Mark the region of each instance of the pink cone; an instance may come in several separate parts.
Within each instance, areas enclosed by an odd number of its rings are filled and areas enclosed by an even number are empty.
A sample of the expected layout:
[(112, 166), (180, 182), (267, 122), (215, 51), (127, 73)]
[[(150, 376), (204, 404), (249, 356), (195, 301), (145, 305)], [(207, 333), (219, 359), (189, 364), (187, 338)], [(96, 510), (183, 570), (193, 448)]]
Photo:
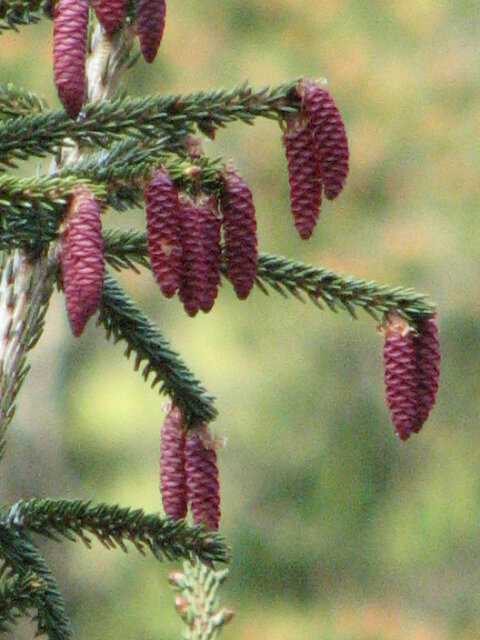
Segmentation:
[(86, 41), (87, 35), (89, 6), (87, 0), (58, 0), (55, 8), (54, 21), (53, 48), (53, 57), (54, 79), (59, 97), (68, 115), (73, 119), (77, 117), (82, 105), (86, 88), (85, 75)]
[(67, 312), (73, 333), (77, 336), (81, 335), (88, 320), (98, 307), (101, 298), (104, 273), (103, 242), (99, 203), (90, 191), (86, 187), (80, 186), (76, 190), (70, 201), (66, 226), (61, 238), (61, 253), (60, 258), (61, 276), (66, 300)]
[(112, 35), (121, 28), (124, 22), (126, 13), (126, 0), (91, 0), (92, 7), (93, 7), (100, 23), (104, 28), (108, 35)]
[(206, 425), (203, 423), (187, 432), (185, 451), (185, 462), (187, 489), (187, 498), (190, 505), (195, 524), (202, 524), (213, 530), (218, 530), (220, 515), (220, 497), (216, 454), (213, 442)]
[(146, 205), (147, 235), (147, 246), (155, 278), (165, 296), (172, 297), (180, 285), (182, 270), (182, 250), (180, 233), (181, 221), (181, 208), (176, 187), (168, 172), (160, 166), (154, 172), (151, 179), (144, 192), (144, 198)]
[(250, 189), (233, 166), (227, 164), (222, 171), (223, 187), (220, 203), (223, 219), (226, 263), (228, 276), (232, 283), (239, 299), (246, 299), (254, 283), (257, 271), (258, 256), (257, 251), (257, 240), (255, 210)]
[(417, 433), (421, 428), (426, 420), (435, 402), (436, 395), (438, 390), (440, 371), (440, 352), (437, 321), (435, 315), (427, 319), (420, 322), (417, 327), (418, 331), (418, 335), (414, 337), (414, 343), (416, 358), (416, 369), (418, 389), (418, 409), (417, 422), (414, 429)]
[(185, 460), (185, 428), (182, 410), (177, 406), (173, 405), (166, 416), (162, 429), (161, 436), (160, 481), (160, 487), (163, 505), (166, 515), (177, 520), (185, 517), (187, 513), (187, 502)]
[(387, 403), (391, 414), (396, 433), (402, 440), (406, 440), (416, 428), (418, 412), (418, 401), (417, 378), (415, 349), (412, 329), (406, 323), (402, 324), (393, 322), (386, 328), (383, 355), (386, 392)]
[(290, 192), (290, 205), (296, 228), (302, 239), (308, 239), (311, 235), (318, 219), (322, 196), (322, 184), (320, 178), (320, 168), (316, 152), (316, 148), (308, 121), (304, 119), (295, 118), (287, 123), (287, 127), (283, 135), (283, 141), (287, 161)]
[(349, 169), (349, 149), (344, 124), (340, 113), (332, 97), (327, 90), (312, 82), (302, 81), (299, 88), (299, 93), (303, 95), (303, 104), (305, 111), (308, 116), (317, 151), (322, 181), (326, 197), (331, 200), (337, 197), (343, 188)]
[(141, 52), (145, 60), (150, 64), (155, 58), (162, 39), (165, 24), (166, 4), (165, 0), (138, 0), (137, 5), (137, 29), (140, 45)]

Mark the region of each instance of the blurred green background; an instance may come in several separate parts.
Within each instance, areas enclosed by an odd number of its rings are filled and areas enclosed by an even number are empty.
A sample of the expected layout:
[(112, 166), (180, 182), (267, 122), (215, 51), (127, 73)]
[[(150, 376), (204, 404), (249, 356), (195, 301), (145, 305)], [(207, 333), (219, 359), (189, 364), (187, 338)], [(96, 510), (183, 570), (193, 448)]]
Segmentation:
[[(148, 273), (122, 278), (127, 289), (141, 303), (218, 400), (217, 432), (229, 440), (219, 457), (223, 513), (221, 530), (233, 547), (234, 559), (221, 602), (237, 612), (223, 637), (233, 640), (477, 640), (480, 636), (480, 343), (480, 88), (480, 12), (475, 1), (401, 0), (397, 2), (315, 0), (169, 0), (165, 37), (157, 61), (150, 67), (139, 61), (125, 83), (131, 94), (183, 92), (234, 86), (248, 79), (256, 86), (284, 82), (299, 76), (326, 77), (345, 120), (351, 148), (351, 170), (345, 190), (335, 203), (324, 202), (321, 220), (310, 242), (298, 239), (289, 213), (286, 168), (277, 124), (259, 121), (253, 128), (235, 124), (205, 145), (209, 154), (233, 159), (252, 188), (257, 209), (261, 250), (278, 253), (368, 279), (413, 287), (438, 301), (443, 363), (437, 405), (421, 434), (404, 444), (395, 438), (384, 400), (380, 338), (367, 315), (359, 321), (257, 291), (241, 304), (225, 285), (212, 312), (190, 320), (177, 300), (163, 300)], [(31, 357), (32, 367), (10, 430), (8, 453), (0, 467), (3, 501), (32, 496), (84, 497), (159, 510), (158, 475), (159, 438), (164, 400), (149, 389), (123, 356), (121, 346), (113, 347), (93, 322), (79, 341), (69, 333), (62, 296), (54, 295), (44, 335)], [(54, 543), (43, 545), (63, 587), (79, 638), (175, 639), (181, 634), (166, 577), (172, 567), (132, 554)], [(51, 22), (0, 36), (1, 82), (11, 81), (44, 95), (52, 105), (58, 105), (51, 72)], [(109, 214), (105, 224), (143, 227), (143, 213)], [(31, 628), (23, 624), (15, 637), (30, 637)]]

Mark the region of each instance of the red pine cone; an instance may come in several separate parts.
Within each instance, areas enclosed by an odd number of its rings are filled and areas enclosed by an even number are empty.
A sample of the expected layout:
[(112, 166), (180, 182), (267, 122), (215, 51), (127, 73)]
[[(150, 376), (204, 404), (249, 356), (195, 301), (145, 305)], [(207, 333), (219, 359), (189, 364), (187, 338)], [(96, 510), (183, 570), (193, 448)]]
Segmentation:
[(317, 151), (322, 181), (326, 197), (331, 200), (338, 196), (343, 188), (349, 170), (349, 155), (348, 142), (342, 118), (338, 109), (328, 91), (313, 82), (302, 81), (299, 90), (303, 97), (303, 105), (309, 120)]
[(104, 272), (103, 241), (99, 202), (87, 187), (81, 186), (76, 188), (69, 204), (66, 227), (61, 238), (61, 254), (60, 258), (61, 274), (66, 300), (67, 312), (73, 333), (77, 336), (81, 335), (88, 320), (98, 307), (102, 291)]
[(137, 30), (139, 38), (141, 52), (146, 62), (151, 63), (155, 59), (163, 34), (165, 24), (166, 4), (165, 0), (138, 0), (137, 5)]
[(220, 515), (220, 501), (218, 473), (214, 444), (206, 424), (203, 423), (187, 432), (185, 451), (185, 464), (188, 502), (190, 503), (194, 524), (203, 524), (213, 530), (218, 530)]
[(173, 405), (166, 416), (162, 429), (161, 436), (160, 479), (160, 487), (163, 505), (166, 515), (177, 520), (185, 517), (187, 513), (187, 496), (185, 466), (185, 428), (182, 410), (177, 406)]
[(168, 171), (159, 166), (154, 172), (151, 179), (144, 192), (144, 198), (146, 205), (147, 237), (147, 246), (155, 278), (165, 296), (170, 298), (180, 286), (182, 270), (182, 250), (180, 233), (181, 215), (181, 208), (176, 187)]
[(207, 281), (204, 288), (201, 293), (201, 307), (202, 311), (207, 312), (211, 310), (217, 296), (220, 279), (221, 248), (220, 244), (221, 226), (221, 218), (218, 212), (216, 200), (214, 197), (203, 198), (200, 205), (201, 214), (202, 236), (205, 258), (207, 262)]
[(416, 352), (412, 330), (405, 321), (396, 318), (386, 329), (383, 356), (387, 403), (392, 416), (392, 420), (397, 434), (402, 440), (406, 440), (416, 429), (418, 414), (418, 392), (417, 385)]
[(287, 162), (290, 191), (290, 205), (296, 228), (301, 238), (308, 239), (311, 235), (318, 219), (322, 196), (322, 184), (320, 178), (320, 170), (314, 142), (308, 120), (295, 118), (287, 122), (287, 127), (283, 135), (283, 141)]
[(195, 316), (199, 309), (207, 312), (212, 308), (217, 294), (217, 289), (220, 279), (219, 269), (220, 261), (220, 222), (217, 215), (214, 199), (202, 195), (194, 202), (185, 197), (181, 199), (182, 207), (182, 276), (179, 293), (180, 298), (188, 315)]
[(93, 7), (100, 23), (104, 28), (108, 35), (112, 35), (121, 28), (124, 22), (126, 13), (126, 0), (91, 0), (92, 7)]
[(89, 6), (87, 0), (58, 0), (55, 9), (53, 43), (53, 61), (55, 85), (60, 99), (69, 116), (73, 119), (77, 117), (82, 105), (86, 88), (85, 75), (86, 41), (87, 35)]
[(438, 390), (440, 371), (440, 352), (437, 321), (435, 316), (422, 321), (417, 325), (418, 333), (414, 338), (414, 344), (416, 355), (416, 367), (418, 390), (418, 410), (417, 423), (413, 431), (418, 432), (421, 428), (426, 420), (435, 402), (436, 394)]
[(255, 211), (251, 191), (237, 171), (232, 165), (228, 165), (222, 170), (223, 186), (220, 202), (223, 219), (226, 263), (228, 276), (232, 283), (239, 299), (246, 299), (254, 283), (257, 271), (258, 256), (257, 251), (257, 241)]

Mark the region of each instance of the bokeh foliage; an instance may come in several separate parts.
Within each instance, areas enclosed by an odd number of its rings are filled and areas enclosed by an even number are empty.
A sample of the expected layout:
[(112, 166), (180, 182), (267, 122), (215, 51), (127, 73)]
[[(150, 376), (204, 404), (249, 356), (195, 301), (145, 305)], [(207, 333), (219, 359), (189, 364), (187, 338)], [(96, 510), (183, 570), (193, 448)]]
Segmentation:
[[(168, 5), (167, 27), (159, 58), (151, 68), (140, 62), (131, 70), (125, 87), (133, 94), (183, 92), (233, 86), (247, 79), (256, 85), (281, 83), (302, 75), (325, 76), (345, 119), (351, 147), (351, 175), (339, 200), (324, 204), (322, 219), (309, 243), (298, 240), (289, 214), (286, 171), (277, 124), (261, 121), (252, 128), (234, 124), (205, 145), (209, 155), (232, 157), (251, 186), (258, 212), (260, 248), (369, 279), (411, 286), (430, 293), (439, 306), (443, 367), (437, 405), (420, 435), (403, 444), (395, 439), (383, 397), (380, 338), (367, 316), (358, 321), (256, 291), (242, 304), (225, 285), (210, 315), (189, 319), (178, 302), (163, 299), (147, 273), (122, 279), (133, 296), (142, 303), (218, 401), (217, 431), (229, 439), (220, 459), (224, 534), (233, 546), (234, 564), (221, 600), (238, 613), (224, 635), (235, 640), (323, 638), (327, 640), (478, 639), (480, 531), (479, 421), (480, 321), (480, 232), (477, 220), (480, 195), (480, 71), (478, 45), (480, 15), (474, 3), (422, 0), (387, 3), (362, 0), (345, 1), (173, 0)], [(162, 401), (132, 371), (119, 350), (104, 342), (102, 329), (90, 328), (79, 341), (70, 336), (60, 295), (49, 310), (45, 335), (33, 354), (33, 369), (21, 395), (2, 469), (2, 500), (51, 495), (160, 508), (157, 462)], [(77, 548), (62, 548), (52, 562), (67, 588), (74, 625), (87, 637), (179, 637), (165, 570), (139, 558)], [(52, 106), (56, 101), (51, 72), (51, 24), (45, 23), (0, 36), (3, 83), (11, 80), (43, 95)], [(143, 213), (109, 214), (116, 225), (143, 227)]]

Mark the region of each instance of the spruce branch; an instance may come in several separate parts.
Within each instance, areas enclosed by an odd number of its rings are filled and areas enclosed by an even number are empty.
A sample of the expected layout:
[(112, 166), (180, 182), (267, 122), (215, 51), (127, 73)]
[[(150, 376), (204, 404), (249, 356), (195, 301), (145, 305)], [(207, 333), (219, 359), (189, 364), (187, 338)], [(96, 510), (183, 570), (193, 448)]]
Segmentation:
[(183, 572), (175, 571), (170, 574), (169, 581), (172, 587), (177, 594), (175, 598), (175, 607), (186, 626), (183, 636), (185, 640), (214, 640), (222, 629), (233, 617), (233, 611), (229, 609), (219, 609), (219, 588), (228, 576), (228, 569), (217, 571), (203, 564), (197, 560), (183, 563)]
[(50, 15), (54, 4), (51, 0), (0, 0), (0, 34), (5, 30), (11, 29), (18, 30), (18, 26), (33, 24), (37, 23), (41, 18), (43, 13)]
[(256, 117), (280, 120), (298, 111), (298, 100), (292, 92), (295, 82), (271, 88), (262, 88), (256, 91), (246, 85), (228, 91), (224, 90), (197, 93), (186, 96), (160, 96), (133, 98), (125, 97), (86, 106), (77, 120), (73, 121), (62, 111), (52, 111), (10, 120), (0, 124), (0, 163), (8, 165), (15, 159), (24, 159), (31, 156), (41, 157), (56, 150), (67, 137), (85, 146), (94, 145), (105, 147), (127, 135), (141, 140), (156, 137), (166, 137), (171, 145), (181, 145), (187, 135), (195, 132), (195, 127), (212, 135), (215, 130), (232, 122), (241, 121), (251, 125)]
[(124, 340), (127, 344), (126, 355), (135, 354), (135, 370), (139, 369), (142, 363), (146, 362), (142, 370), (143, 377), (147, 380), (152, 373), (153, 377), (152, 387), (160, 383), (160, 392), (165, 392), (183, 409), (187, 423), (192, 424), (202, 421), (209, 422), (216, 417), (217, 411), (213, 403), (213, 399), (170, 346), (159, 330), (125, 293), (113, 277), (107, 274), (104, 280), (104, 285), (100, 309), (99, 322), (103, 324), (107, 333), (107, 338), (113, 338), (114, 342)]
[(10, 631), (12, 626), (15, 625), (20, 617), (30, 615), (32, 609), (37, 609), (39, 603), (45, 596), (45, 584), (43, 580), (38, 578), (36, 574), (29, 572), (25, 574), (13, 574), (6, 579), (0, 582), (0, 634)]
[(33, 113), (40, 113), (46, 110), (47, 106), (44, 100), (36, 95), (22, 88), (17, 88), (11, 83), (4, 85), (0, 84), (0, 118), (7, 118), (23, 117)]
[(231, 556), (221, 536), (198, 526), (192, 527), (182, 520), (175, 521), (168, 518), (162, 518), (157, 514), (147, 514), (141, 509), (135, 509), (103, 504), (92, 505), (90, 501), (72, 500), (33, 499), (28, 501), (18, 502), (11, 506), (5, 506), (0, 509), (0, 524), (19, 531), (37, 534), (56, 540), (62, 537), (72, 541), (79, 539), (88, 547), (92, 546), (88, 534), (95, 536), (107, 549), (121, 548), (124, 552), (129, 551), (126, 543), (130, 543), (144, 555), (146, 546), (156, 558), (172, 560), (180, 558), (189, 558), (194, 555), (206, 562), (227, 562)]
[(65, 612), (65, 604), (54, 577), (38, 550), (26, 534), (0, 523), (0, 554), (9, 566), (13, 573), (18, 575), (33, 574), (43, 583), (44, 588), (37, 602), (37, 618), (38, 635), (45, 633), (52, 640), (67, 640), (73, 636), (70, 624)]
[[(392, 308), (396, 309), (398, 314), (414, 324), (423, 318), (432, 314), (435, 308), (433, 304), (426, 301), (425, 296), (407, 288), (384, 285), (350, 276), (345, 276), (329, 270), (304, 264), (287, 258), (263, 253), (259, 255), (257, 279), (257, 284), (264, 293), (268, 294), (267, 286), (285, 297), (292, 295), (303, 302), (308, 298), (321, 309), (324, 303), (330, 310), (336, 312), (346, 310), (353, 318), (357, 319), (357, 309), (362, 309), (377, 321)], [(116, 268), (130, 268), (136, 264), (145, 266), (145, 260), (148, 255), (147, 249), (146, 234), (133, 231), (105, 231), (105, 259)], [(227, 277), (226, 263), (222, 261), (221, 268), (223, 276)]]
[[(61, 176), (57, 175), (22, 178), (9, 174), (0, 174), (0, 249), (11, 249), (17, 247), (29, 248), (33, 246), (42, 247), (47, 243), (56, 238), (59, 225), (64, 216), (67, 203), (69, 198), (75, 191), (75, 187), (80, 181), (76, 176)], [(106, 190), (104, 186), (90, 183), (87, 179), (81, 180), (100, 201), (105, 200)]]

